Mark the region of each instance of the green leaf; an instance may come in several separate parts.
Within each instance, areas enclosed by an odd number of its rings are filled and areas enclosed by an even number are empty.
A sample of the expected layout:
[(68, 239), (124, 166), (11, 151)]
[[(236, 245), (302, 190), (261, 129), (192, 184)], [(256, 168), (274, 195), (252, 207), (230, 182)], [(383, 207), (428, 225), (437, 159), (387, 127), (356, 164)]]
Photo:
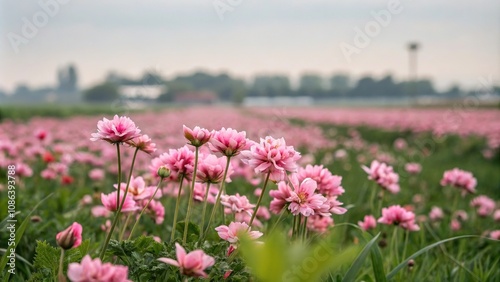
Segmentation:
[[(252, 273), (257, 277), (259, 281), (266, 282), (282, 281), (282, 277), (288, 266), (288, 261), (291, 259), (286, 254), (289, 249), (285, 242), (287, 242), (286, 237), (280, 233), (276, 232), (269, 235), (264, 244), (261, 245), (247, 238), (241, 238), (241, 247), (240, 245), (241, 252), (247, 264), (251, 269)], [(298, 251), (295, 247), (291, 252)], [(296, 253), (295, 255), (300, 255)]]
[(392, 270), (387, 276), (387, 280), (392, 279), (397, 272), (403, 268), (407, 266), (408, 261), (415, 258), (420, 255), (435, 247), (447, 242), (460, 239), (469, 238), (481, 238), (480, 236), (474, 235), (462, 235), (464, 236), (459, 236), (446, 239), (440, 241), (427, 246), (423, 248), (416, 252), (406, 259)]
[(51, 277), (57, 273), (60, 254), (61, 254), (61, 250), (52, 246), (45, 241), (37, 241), (36, 254), (34, 262), (34, 266), (37, 271), (45, 270), (49, 270)]
[[(200, 231), (199, 226), (191, 222), (189, 222), (188, 229), (188, 238), (190, 238), (194, 237), (199, 238)], [(181, 221), (176, 224), (176, 230), (183, 235), (185, 222), (183, 221)]]
[[(18, 245), (30, 221), (31, 214), (46, 200), (54, 194), (52, 193), (51, 193), (39, 202), (38, 203), (29, 213), (18, 228), (15, 235), (16, 235), (15, 240), (15, 246), (19, 246)], [(0, 262), (0, 273), (2, 273), (8, 261), (8, 256), (9, 256), (11, 252), (10, 253), (11, 248), (8, 248), (8, 250), (3, 256)], [(10, 272), (7, 272), (7, 273), (4, 278), (5, 281), (8, 281), (10, 276)]]
[(354, 262), (351, 266), (348, 271), (345, 275), (342, 281), (344, 282), (348, 282), (355, 281), (357, 275), (363, 266), (365, 260), (368, 255), (371, 251), (372, 247), (375, 245), (377, 240), (380, 235), (380, 233), (368, 242), (360, 253), (357, 257)]
[(306, 282), (315, 281), (319, 281), (325, 273), (337, 271), (342, 267), (352, 262), (359, 251), (357, 247), (349, 247), (339, 253), (334, 250), (334, 243), (328, 239), (336, 237), (322, 238), (316, 243), (310, 244), (300, 241), (289, 244), (286, 234), (282, 232), (274, 232), (267, 237), (263, 244), (256, 243), (248, 238), (240, 238), (241, 242), (239, 249), (246, 263), (249, 267), (253, 275), (260, 281), (302, 281)]
[(371, 251), (371, 256), (372, 266), (376, 282), (385, 282), (387, 281), (385, 272), (383, 264), (383, 259), (379, 248), (378, 245), (374, 245)]

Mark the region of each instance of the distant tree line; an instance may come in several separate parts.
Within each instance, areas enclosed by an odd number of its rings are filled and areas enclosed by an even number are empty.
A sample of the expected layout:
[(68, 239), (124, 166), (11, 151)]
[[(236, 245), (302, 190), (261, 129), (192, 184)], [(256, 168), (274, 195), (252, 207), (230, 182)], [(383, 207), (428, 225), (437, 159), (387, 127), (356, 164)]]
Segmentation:
[(349, 75), (341, 73), (326, 77), (313, 73), (304, 73), (296, 83), (292, 83), (289, 77), (285, 75), (256, 75), (251, 82), (224, 73), (216, 74), (200, 71), (167, 79), (154, 72), (147, 72), (138, 78), (132, 78), (112, 72), (109, 73), (103, 82), (81, 91), (78, 87), (78, 77), (76, 69), (72, 64), (57, 71), (58, 84), (56, 87), (49, 87), (33, 89), (26, 85), (22, 84), (17, 87), (13, 93), (9, 95), (0, 89), (0, 101), (29, 102), (35, 103), (41, 101), (48, 102), (75, 101), (82, 100), (92, 102), (110, 102), (120, 98), (120, 87), (125, 86), (161, 86), (162, 91), (156, 99), (160, 102), (176, 102), (180, 98), (188, 96), (205, 95), (209, 92), (218, 101), (240, 103), (247, 97), (290, 97), (307, 96), (316, 99), (345, 98), (412, 97), (421, 96), (458, 97), (473, 93), (464, 91), (457, 85), (453, 85), (447, 91), (438, 92), (430, 79), (421, 79), (415, 82), (405, 81), (397, 81), (390, 75), (380, 78), (365, 76), (354, 81)]

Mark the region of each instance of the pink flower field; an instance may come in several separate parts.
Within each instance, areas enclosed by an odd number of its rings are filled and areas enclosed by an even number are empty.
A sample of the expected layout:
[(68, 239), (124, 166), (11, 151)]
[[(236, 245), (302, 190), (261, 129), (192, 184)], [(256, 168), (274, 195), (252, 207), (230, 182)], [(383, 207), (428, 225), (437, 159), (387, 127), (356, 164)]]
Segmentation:
[(67, 119), (33, 118), (25, 122), (5, 120), (0, 124), (0, 217), (2, 228), (0, 248), (0, 279), (16, 281), (194, 281), (199, 279), (237, 281), (432, 281), (499, 281), (500, 221), (500, 111), (492, 109), (334, 108), (223, 108), (196, 107), (108, 116), (75, 116)]

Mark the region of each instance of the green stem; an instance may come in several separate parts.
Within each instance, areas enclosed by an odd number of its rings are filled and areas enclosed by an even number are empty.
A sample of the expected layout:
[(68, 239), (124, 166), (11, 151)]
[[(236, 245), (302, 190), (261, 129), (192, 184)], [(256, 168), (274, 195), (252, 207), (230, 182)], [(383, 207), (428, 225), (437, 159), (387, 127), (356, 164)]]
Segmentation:
[(399, 263), (398, 245), (398, 241), (397, 234), (398, 236), (397, 232), (399, 227), (398, 226), (394, 226), (393, 236), (392, 241), (392, 251), (394, 252), (396, 260), (396, 265), (400, 264)]
[(278, 218), (273, 227), (269, 233), (273, 233), (273, 232), (276, 228), (281, 220), (281, 219), (287, 208), (287, 205), (285, 205), (282, 209)]
[[(225, 193), (225, 184), (228, 170), (230, 165), (230, 161), (231, 157), (227, 155), (227, 160), (225, 169), (222, 181), (221, 186), (217, 195), (217, 197), (213, 208), (208, 222), (207, 227), (204, 233), (204, 236), (206, 236), (208, 232), (213, 219), (219, 204), (220, 204), (220, 200), (222, 193)], [(202, 241), (204, 238), (203, 236)], [(224, 211), (223, 214), (224, 216)]]
[(58, 277), (58, 281), (63, 282), (61, 281), (66, 281), (65, 277), (63, 273), (63, 266), (65, 250), (61, 248), (61, 254), (59, 264)]
[(187, 236), (190, 217), (192, 209), (193, 201), (194, 189), (196, 181), (197, 168), (198, 162), (199, 147), (197, 145), (195, 148), (195, 160), (194, 167), (191, 184), (191, 188), (189, 194), (188, 205), (186, 215), (184, 222), (184, 226), (183, 241), (182, 240), (184, 246), (185, 245), (187, 240)]
[(404, 242), (403, 253), (402, 258), (405, 259), (406, 257), (406, 252), (408, 243), (409, 235), (409, 230), (405, 230), (405, 238)]
[(307, 229), (307, 221), (308, 217), (306, 217), (304, 218), (302, 233), (302, 239), (304, 243), (306, 239)]
[(202, 212), (202, 221), (200, 227), (201, 230), (200, 239), (203, 238), (204, 233), (204, 226), (206, 214), (207, 202), (209, 191), (211, 183), (209, 182), (207, 182), (207, 184), (204, 199), (204, 204)]
[(140, 213), (138, 218), (136, 220), (129, 235), (128, 240), (130, 240), (136, 227), (140, 220), (142, 215), (149, 205), (155, 196), (160, 187), (163, 180), (163, 177), (160, 177), (160, 180), (153, 195), (150, 198), (147, 203), (143, 208)]
[[(116, 211), (112, 226), (106, 238), (102, 250), (101, 248), (100, 256), (99, 256), (101, 260), (103, 260), (105, 252), (109, 243), (111, 237), (118, 221), (123, 205), (127, 195), (131, 178), (134, 165), (139, 148), (136, 148), (136, 149), (134, 153), (126, 186), (125, 192), (122, 200), (120, 204), (119, 202), (118, 210)], [(118, 194), (119, 192), (121, 183), (119, 181), (118, 186)], [(121, 172), (119, 172), (119, 178), (121, 178)]]
[(176, 226), (179, 208), (180, 205), (181, 195), (184, 179), (184, 174), (182, 174), (180, 178), (180, 183), (177, 197), (176, 201), (176, 205), (174, 215), (172, 229), (171, 233), (170, 242), (173, 242), (175, 235)]
[(128, 214), (119, 236), (119, 241), (122, 241), (123, 237), (124, 234), (129, 222), (132, 215), (132, 213), (130, 213)]
[(378, 201), (378, 206), (377, 211), (381, 216), (381, 211), (383, 204), (384, 194), (384, 190), (381, 190), (379, 196), (380, 194)]
[(379, 211), (374, 210), (375, 208), (375, 200), (378, 188), (379, 187), (373, 187), (371, 192), (370, 199), (370, 206), (372, 210), (371, 209), (372, 214), (376, 215), (375, 214), (375, 212), (381, 212)]
[(263, 188), (262, 187), (262, 191), (259, 197), (255, 208), (250, 221), (249, 224), (250, 229), (252, 225), (257, 213), (259, 207), (266, 189), (268, 182), (270, 177), (271, 171), (269, 171), (266, 176)]
[(120, 148), (120, 144), (118, 143), (116, 144), (117, 148), (117, 158), (118, 168), (117, 185), (118, 185), (117, 192), (117, 196), (116, 203), (119, 203), (120, 199), (121, 181), (122, 176), (121, 159)]
[(296, 235), (297, 231), (297, 223), (298, 215), (296, 215), (293, 217), (292, 230), (292, 240), (294, 240), (296, 238), (297, 234)]

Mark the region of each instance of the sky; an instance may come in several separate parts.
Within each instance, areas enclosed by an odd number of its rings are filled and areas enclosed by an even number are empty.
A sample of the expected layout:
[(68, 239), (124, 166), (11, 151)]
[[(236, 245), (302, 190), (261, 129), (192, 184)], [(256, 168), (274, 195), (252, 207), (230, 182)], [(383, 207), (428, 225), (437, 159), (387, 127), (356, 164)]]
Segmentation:
[(296, 80), (302, 73), (316, 73), (326, 77), (336, 73), (348, 73), (355, 79), (365, 75), (381, 77), (392, 73), (397, 80), (407, 79), (409, 74), (407, 44), (413, 40), (421, 44), (417, 55), (418, 77), (432, 78), (438, 89), (445, 89), (456, 83), (472, 90), (478, 87), (482, 76), (500, 82), (500, 0), (442, 0), (438, 1), (384, 0), (165, 0), (105, 0), (45, 0), (33, 1), (1, 0), (0, 5), (0, 89), (11, 91), (21, 82), (36, 87), (56, 85), (56, 70), (70, 63), (76, 64), (79, 77), (79, 86), (85, 88), (102, 81), (108, 72), (112, 70), (127, 76), (138, 77), (146, 71), (155, 71), (168, 78), (198, 70), (226, 73), (249, 80), (257, 74), (285, 74)]

